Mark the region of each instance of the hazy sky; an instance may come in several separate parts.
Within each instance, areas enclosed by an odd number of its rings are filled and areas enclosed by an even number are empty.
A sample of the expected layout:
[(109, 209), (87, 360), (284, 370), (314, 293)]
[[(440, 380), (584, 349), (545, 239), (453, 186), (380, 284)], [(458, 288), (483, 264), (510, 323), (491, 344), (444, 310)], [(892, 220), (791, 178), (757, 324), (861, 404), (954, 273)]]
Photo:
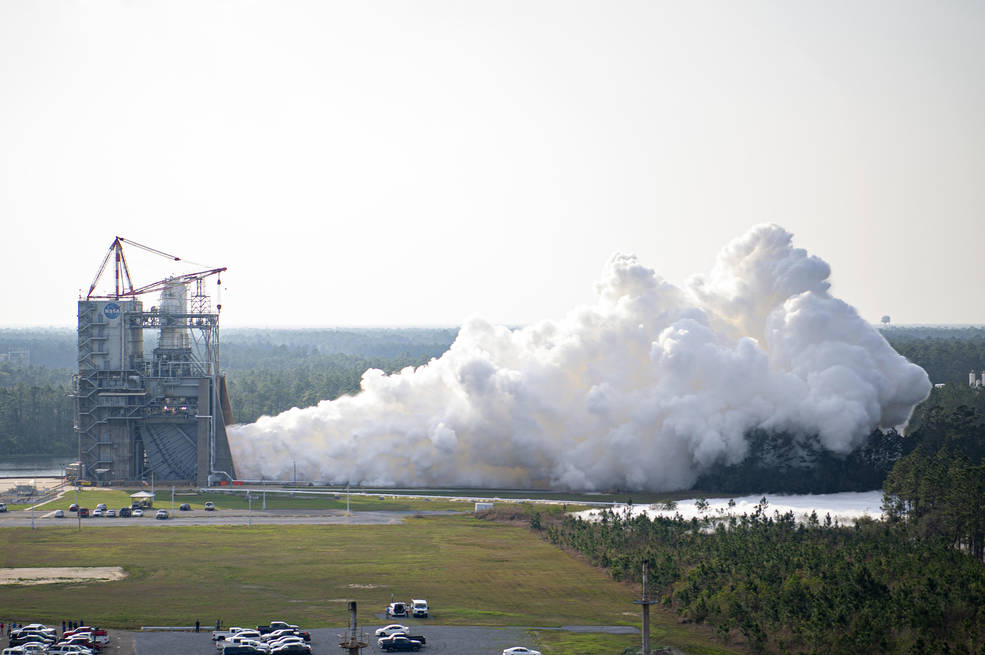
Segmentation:
[[(206, 264), (230, 267), (222, 279), (224, 325), (457, 325), (470, 314), (513, 325), (556, 317), (594, 297), (594, 285), (612, 252), (631, 252), (674, 284), (709, 270), (720, 247), (755, 223), (772, 220), (795, 234), (795, 243), (831, 263), (834, 294), (855, 305), (869, 321), (889, 313), (897, 323), (985, 323), (985, 6), (984, 2), (746, 2), (410, 1), (51, 2), (5, 0), (0, 9), (0, 325), (74, 325), (78, 291), (87, 287), (115, 234)], [(150, 282), (169, 272), (135, 252), (130, 263), (137, 282)]]

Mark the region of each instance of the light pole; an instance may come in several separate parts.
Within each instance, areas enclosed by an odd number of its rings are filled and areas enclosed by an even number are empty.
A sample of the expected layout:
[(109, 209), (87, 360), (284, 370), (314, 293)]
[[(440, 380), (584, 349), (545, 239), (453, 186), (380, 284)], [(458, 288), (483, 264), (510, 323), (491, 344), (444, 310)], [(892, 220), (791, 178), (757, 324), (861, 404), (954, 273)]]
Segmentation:
[(246, 493), (246, 498), (248, 502), (248, 527), (252, 527), (252, 497), (248, 490)]
[(172, 519), (174, 516), (174, 502), (175, 488), (176, 487), (172, 486), (171, 493), (171, 513)]
[(80, 509), (78, 503), (78, 499), (79, 489), (78, 478), (75, 490), (75, 499), (76, 511), (78, 523), (78, 531), (81, 531), (81, 514)]

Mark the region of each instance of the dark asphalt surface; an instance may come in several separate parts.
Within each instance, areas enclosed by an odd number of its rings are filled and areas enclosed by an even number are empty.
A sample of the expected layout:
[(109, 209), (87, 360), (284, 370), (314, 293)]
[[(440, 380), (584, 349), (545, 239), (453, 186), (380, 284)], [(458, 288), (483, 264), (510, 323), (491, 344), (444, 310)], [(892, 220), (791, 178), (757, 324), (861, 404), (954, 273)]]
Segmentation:
[[(527, 637), (527, 627), (481, 627), (435, 626), (414, 626), (414, 632), (425, 636), (428, 642), (421, 652), (426, 655), (500, 655), (502, 650), (514, 646), (532, 644)], [(132, 643), (133, 650), (122, 648), (111, 652), (115, 655), (216, 655), (218, 651), (208, 632), (197, 633), (179, 632), (137, 632), (133, 633), (118, 633), (117, 638), (125, 644)], [(310, 630), (312, 637), (311, 644), (313, 655), (324, 655), (340, 653), (338, 636), (344, 632), (344, 627)], [(638, 629), (628, 626), (567, 626), (560, 629), (638, 634)], [(369, 654), (382, 653), (376, 642), (375, 629), (383, 624), (367, 626), (367, 640), (371, 645), (362, 652)]]
[[(472, 627), (425, 625), (415, 625), (412, 632), (426, 636), (427, 643), (420, 653), (427, 655), (500, 655), (502, 650), (514, 646), (531, 644), (526, 632), (534, 628), (514, 627)], [(208, 630), (204, 629), (199, 633), (180, 631), (141, 632), (125, 631), (110, 631), (110, 643), (101, 651), (101, 655), (218, 655), (221, 651), (217, 650)], [(310, 629), (313, 655), (339, 654), (339, 637), (346, 628)], [(580, 632), (603, 632), (621, 634), (638, 634), (638, 630), (630, 626), (565, 626), (561, 628), (536, 628), (568, 630)], [(370, 645), (363, 652), (367, 654), (382, 653), (374, 633), (383, 623), (366, 626), (366, 639)], [(7, 639), (1, 642), (5, 647)]]

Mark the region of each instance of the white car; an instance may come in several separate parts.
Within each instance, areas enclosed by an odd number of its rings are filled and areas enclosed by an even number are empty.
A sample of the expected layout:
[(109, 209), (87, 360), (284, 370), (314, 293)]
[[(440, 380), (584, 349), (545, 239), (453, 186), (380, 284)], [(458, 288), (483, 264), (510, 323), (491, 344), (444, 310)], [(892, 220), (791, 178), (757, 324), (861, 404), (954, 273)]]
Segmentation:
[(272, 640), (267, 643), (271, 650), (277, 648), (293, 643), (304, 644), (303, 638), (293, 635), (290, 636), (285, 636)]
[(131, 515), (133, 517), (143, 517), (144, 513), (142, 509), (136, 508), (138, 509), (133, 509)]
[(47, 655), (92, 655), (92, 651), (79, 645), (56, 644), (48, 648)]
[(502, 651), (502, 655), (542, 655), (539, 651), (534, 650), (523, 647), (512, 647)]
[(295, 632), (296, 628), (285, 628), (283, 629), (279, 629), (261, 636), (261, 640), (269, 643), (287, 637), (301, 637)]
[(378, 637), (385, 637), (400, 633), (409, 634), (410, 628), (406, 626), (398, 624), (392, 624), (376, 630), (375, 635)]
[(55, 628), (52, 628), (40, 623), (34, 623), (18, 628), (19, 631), (38, 632), (47, 634), (51, 636), (56, 636), (57, 632)]
[(26, 655), (44, 655), (48, 649), (48, 644), (40, 642), (35, 642), (31, 641), (20, 645), (20, 647)]

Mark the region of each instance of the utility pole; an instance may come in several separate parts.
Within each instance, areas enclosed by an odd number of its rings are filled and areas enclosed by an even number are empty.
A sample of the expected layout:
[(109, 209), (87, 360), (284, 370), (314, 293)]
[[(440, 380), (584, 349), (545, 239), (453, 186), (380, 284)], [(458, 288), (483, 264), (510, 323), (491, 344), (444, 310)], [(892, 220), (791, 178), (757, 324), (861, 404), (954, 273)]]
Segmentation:
[(650, 605), (657, 604), (658, 601), (650, 600), (648, 592), (648, 563), (645, 558), (642, 563), (642, 596), (640, 600), (633, 601), (634, 604), (638, 604), (642, 606), (642, 655), (650, 655), (650, 632), (649, 619)]

